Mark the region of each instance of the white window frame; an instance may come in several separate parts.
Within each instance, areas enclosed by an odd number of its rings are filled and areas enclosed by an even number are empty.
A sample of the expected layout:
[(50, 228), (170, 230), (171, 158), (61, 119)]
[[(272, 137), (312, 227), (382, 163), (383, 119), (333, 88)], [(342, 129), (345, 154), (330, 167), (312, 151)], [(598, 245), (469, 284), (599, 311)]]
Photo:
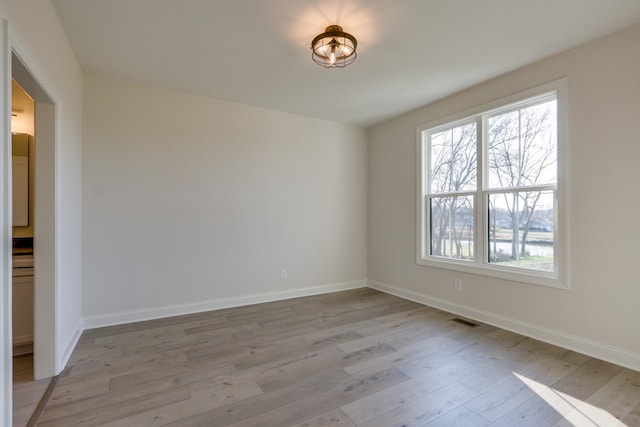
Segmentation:
[[(567, 270), (567, 190), (568, 161), (566, 153), (568, 142), (567, 119), (567, 82), (564, 78), (527, 90), (523, 91), (417, 127), (417, 237), (416, 242), (417, 264), (427, 266), (521, 282), (569, 290)], [(484, 184), (488, 174), (484, 170), (484, 158), (487, 154), (484, 139), (484, 117), (498, 111), (504, 111), (509, 108), (550, 95), (555, 95), (557, 108), (557, 183), (549, 185), (537, 185), (530, 188), (534, 190), (555, 190), (554, 211), (555, 218), (554, 237), (554, 273), (517, 267), (500, 265), (488, 262), (486, 251), (489, 236), (488, 217), (485, 213), (487, 195), (502, 192), (513, 192), (521, 189), (489, 190)], [(474, 260), (464, 260), (430, 255), (429, 212), (427, 204), (429, 167), (427, 159), (427, 133), (471, 121), (476, 121), (477, 129), (477, 189), (468, 193), (474, 194), (475, 219), (474, 240)]]

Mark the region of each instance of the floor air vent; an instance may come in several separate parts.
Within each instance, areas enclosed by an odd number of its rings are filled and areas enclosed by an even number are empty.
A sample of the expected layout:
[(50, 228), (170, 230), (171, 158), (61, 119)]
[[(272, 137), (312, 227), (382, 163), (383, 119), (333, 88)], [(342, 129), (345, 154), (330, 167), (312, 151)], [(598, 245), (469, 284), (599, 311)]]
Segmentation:
[(453, 318), (452, 321), (458, 323), (471, 327), (475, 327), (479, 326), (479, 324), (463, 319), (459, 318)]

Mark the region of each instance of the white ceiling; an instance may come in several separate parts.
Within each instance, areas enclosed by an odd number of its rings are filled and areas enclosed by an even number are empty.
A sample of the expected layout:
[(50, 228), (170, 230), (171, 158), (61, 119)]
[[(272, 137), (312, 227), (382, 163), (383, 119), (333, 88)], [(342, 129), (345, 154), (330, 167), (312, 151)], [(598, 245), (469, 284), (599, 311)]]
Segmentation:
[[(85, 71), (291, 113), (365, 126), (371, 125), (545, 57), (640, 22), (640, 0), (178, 0), (52, 0), (79, 61)], [(311, 61), (310, 40), (329, 24), (338, 24), (358, 39), (358, 60), (346, 69), (324, 69)]]

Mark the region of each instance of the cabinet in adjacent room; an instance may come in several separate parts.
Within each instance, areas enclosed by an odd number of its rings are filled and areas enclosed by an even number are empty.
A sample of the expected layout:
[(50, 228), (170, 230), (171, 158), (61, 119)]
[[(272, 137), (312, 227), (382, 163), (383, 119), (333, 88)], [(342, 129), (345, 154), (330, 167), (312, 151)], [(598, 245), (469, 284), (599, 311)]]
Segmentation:
[(13, 341), (14, 355), (29, 353), (33, 351), (34, 325), (34, 286), (33, 263), (33, 254), (27, 255), (13, 255), (12, 288), (13, 294), (12, 299), (13, 321)]

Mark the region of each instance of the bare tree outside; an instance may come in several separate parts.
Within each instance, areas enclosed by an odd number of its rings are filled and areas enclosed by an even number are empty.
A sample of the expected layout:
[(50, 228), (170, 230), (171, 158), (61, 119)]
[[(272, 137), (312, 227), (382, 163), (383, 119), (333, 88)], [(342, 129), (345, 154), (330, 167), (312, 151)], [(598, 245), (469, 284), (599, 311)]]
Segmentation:
[(435, 133), (430, 136), (430, 192), (436, 196), (430, 198), (431, 248), (432, 255), (463, 259), (475, 259), (473, 237), (475, 225), (474, 220), (474, 197), (467, 193), (475, 193), (477, 186), (477, 130), (475, 122), (471, 122), (455, 126)]
[[(556, 103), (554, 99), (494, 115), (487, 118), (487, 152), (488, 186), (491, 191), (489, 198), (490, 218), (490, 261), (498, 263), (519, 262), (531, 257), (528, 251), (528, 247), (533, 227), (538, 231), (535, 242), (539, 245), (550, 244), (551, 258), (553, 254), (553, 221), (543, 215), (553, 214), (553, 191), (549, 191), (548, 185), (555, 185), (557, 178), (557, 124)], [(553, 267), (553, 263), (543, 259), (536, 263), (532, 263), (531, 268), (547, 270)], [(498, 248), (500, 241), (510, 243), (510, 250), (507, 252)], [(510, 237), (503, 236), (506, 229), (510, 230)]]
[(425, 259), (430, 256), (461, 260), (475, 260), (477, 265), (488, 264), (545, 272), (557, 272), (557, 244), (558, 139), (557, 92), (548, 93), (503, 106), (468, 118), (422, 131), (423, 183), (422, 187), (424, 224), (422, 246)]

